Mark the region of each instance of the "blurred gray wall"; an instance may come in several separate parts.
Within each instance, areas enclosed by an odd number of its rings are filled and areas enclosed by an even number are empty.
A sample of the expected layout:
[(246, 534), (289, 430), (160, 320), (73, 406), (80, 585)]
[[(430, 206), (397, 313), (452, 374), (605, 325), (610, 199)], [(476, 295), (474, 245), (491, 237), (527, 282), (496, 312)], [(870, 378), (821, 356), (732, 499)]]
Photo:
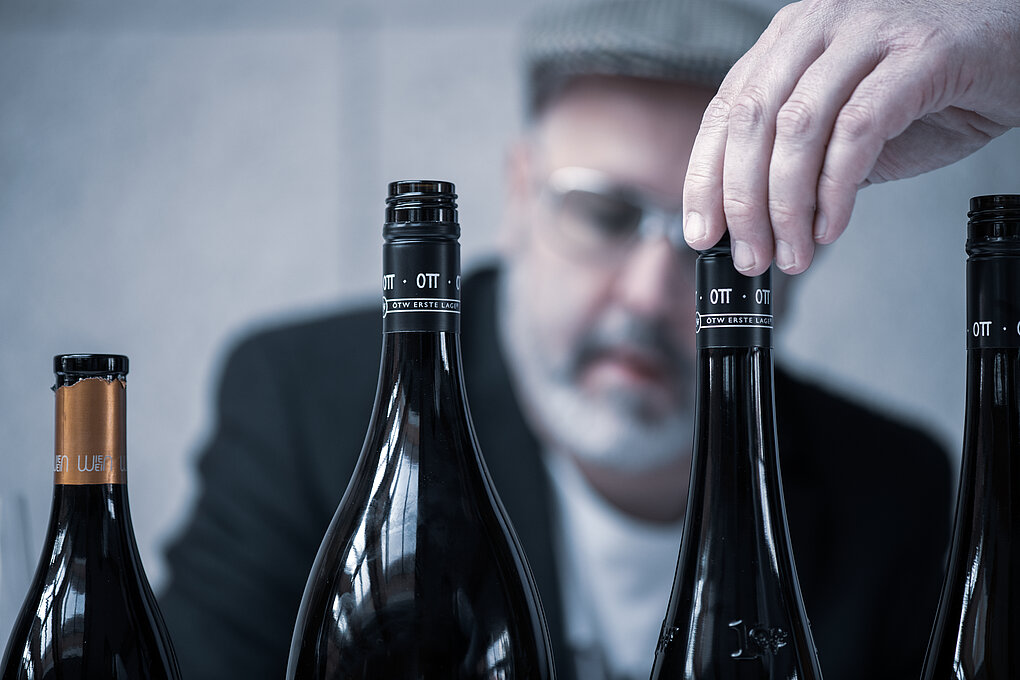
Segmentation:
[[(29, 559), (34, 566), (47, 520), (52, 478), (52, 354), (76, 351), (114, 351), (131, 356), (129, 445), (132, 510), (145, 566), (157, 589), (164, 578), (161, 547), (181, 522), (194, 492), (193, 460), (211, 425), (210, 404), (221, 360), (232, 341), (251, 327), (377, 296), (382, 201), (387, 180), (430, 175), (458, 182), (466, 264), (492, 252), (499, 209), (502, 149), (519, 124), (519, 91), (513, 47), (520, 19), (545, 1), (435, 0), (427, 5), (405, 0), (297, 4), (190, 0), (153, 8), (110, 2), (7, 2), (0, 3), (0, 470), (0, 493), (22, 492), (30, 500)], [(779, 346), (802, 374), (853, 389), (863, 400), (926, 425), (956, 453), (961, 439), (964, 371), (963, 242), (967, 198), (978, 193), (1020, 190), (1020, 136), (1012, 132), (969, 160), (922, 178), (863, 191), (850, 231), (797, 284), (795, 301)], [(0, 639), (6, 639), (9, 621), (0, 621)]]

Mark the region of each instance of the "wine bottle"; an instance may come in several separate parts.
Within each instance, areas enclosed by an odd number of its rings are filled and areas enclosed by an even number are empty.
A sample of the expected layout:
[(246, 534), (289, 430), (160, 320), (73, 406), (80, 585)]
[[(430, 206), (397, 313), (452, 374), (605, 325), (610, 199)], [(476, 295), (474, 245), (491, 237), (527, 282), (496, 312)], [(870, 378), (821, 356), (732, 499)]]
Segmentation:
[(777, 449), (773, 390), (771, 272), (749, 278), (738, 273), (733, 266), (728, 236), (699, 255), (696, 266), (696, 370), (695, 437), (689, 495), (675, 579), (655, 655), (652, 680), (818, 680), (822, 677), (801, 595), (787, 525)]
[(295, 627), (287, 671), (288, 680), (510, 680), (554, 678), (551, 648), (537, 590), (522, 550), (486, 470), (471, 423), (461, 370), (459, 228), (453, 183), (435, 181), (406, 181), (390, 183), (384, 230), (383, 347), (378, 388), (367, 437), (353, 476), (322, 542), (307, 583)]
[(1, 680), (179, 680), (180, 675), (172, 644), (140, 561), (131, 522), (126, 485), (126, 393), (127, 357), (100, 353), (55, 356), (56, 432), (53, 505), (41, 561), (4, 653)]
[(967, 242), (967, 361), (965, 435), (953, 537), (944, 584), (923, 671), (924, 680), (1014, 680), (1020, 677), (1020, 195), (991, 195), (971, 198)]

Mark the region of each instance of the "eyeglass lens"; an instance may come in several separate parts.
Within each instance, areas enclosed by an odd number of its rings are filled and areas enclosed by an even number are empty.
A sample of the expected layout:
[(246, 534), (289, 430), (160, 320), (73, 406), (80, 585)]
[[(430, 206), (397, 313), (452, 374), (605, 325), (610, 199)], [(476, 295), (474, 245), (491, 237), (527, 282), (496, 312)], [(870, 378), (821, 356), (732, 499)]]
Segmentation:
[(643, 209), (639, 206), (623, 197), (580, 190), (571, 190), (562, 195), (559, 206), (558, 225), (563, 237), (573, 242), (579, 247), (590, 249), (615, 248), (624, 246), (634, 239), (639, 229), (643, 215)]

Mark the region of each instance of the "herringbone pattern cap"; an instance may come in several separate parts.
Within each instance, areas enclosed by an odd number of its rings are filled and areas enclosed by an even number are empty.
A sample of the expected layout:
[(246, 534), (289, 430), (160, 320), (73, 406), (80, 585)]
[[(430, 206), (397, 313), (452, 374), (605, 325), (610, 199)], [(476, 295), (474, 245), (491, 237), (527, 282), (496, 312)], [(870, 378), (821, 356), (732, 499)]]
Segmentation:
[(628, 76), (685, 82), (716, 88), (734, 63), (753, 45), (770, 21), (772, 12), (741, 0), (612, 0), (608, 2), (587, 2), (540, 13), (527, 23), (522, 38), (522, 51), (528, 112), (534, 114), (571, 78), (584, 75)]

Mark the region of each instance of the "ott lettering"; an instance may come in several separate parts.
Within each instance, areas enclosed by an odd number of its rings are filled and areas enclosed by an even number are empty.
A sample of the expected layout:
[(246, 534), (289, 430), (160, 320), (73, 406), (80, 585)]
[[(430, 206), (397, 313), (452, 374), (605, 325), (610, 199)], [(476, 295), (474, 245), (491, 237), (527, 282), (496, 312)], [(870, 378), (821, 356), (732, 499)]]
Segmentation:
[(710, 300), (711, 304), (729, 304), (732, 291), (732, 288), (714, 288), (710, 290)]
[(991, 333), (991, 329), (992, 321), (976, 321), (972, 327), (972, 333), (974, 337), (990, 337)]
[(437, 289), (439, 285), (440, 275), (439, 273), (419, 273), (416, 278), (416, 284), (419, 289), (429, 288), (430, 289)]

